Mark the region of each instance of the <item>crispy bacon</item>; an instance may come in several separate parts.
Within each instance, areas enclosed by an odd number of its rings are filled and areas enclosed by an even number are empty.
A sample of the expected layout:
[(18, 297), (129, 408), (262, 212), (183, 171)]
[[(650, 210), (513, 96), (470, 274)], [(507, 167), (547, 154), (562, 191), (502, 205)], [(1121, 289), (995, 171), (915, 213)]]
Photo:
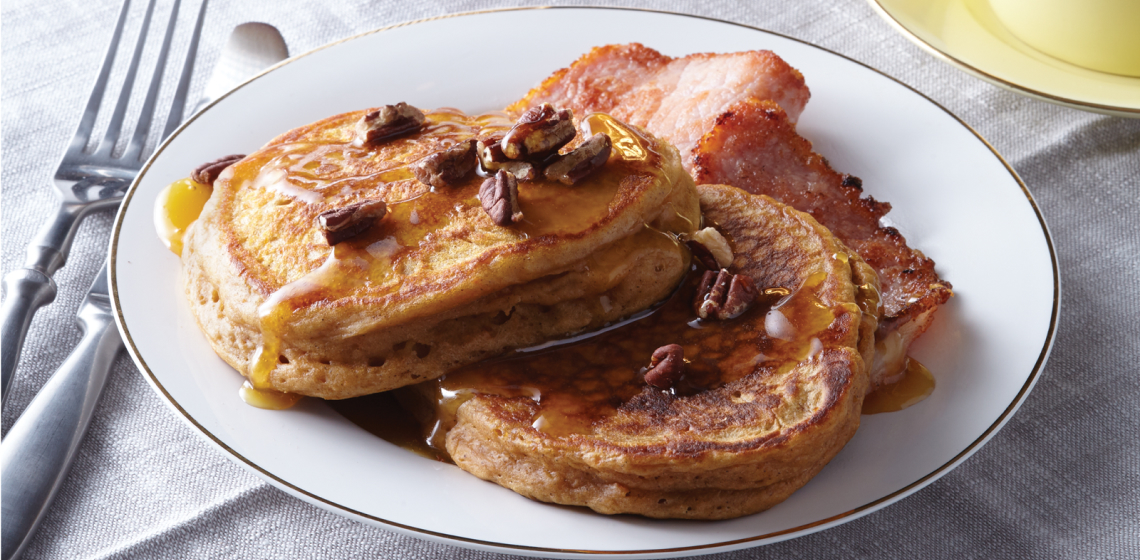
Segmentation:
[(770, 51), (754, 51), (730, 54), (696, 54), (674, 59), (639, 44), (598, 46), (566, 68), (558, 71), (522, 99), (507, 108), (509, 112), (519, 114), (533, 106), (547, 101), (556, 107), (573, 109), (575, 115), (582, 116), (592, 112), (605, 112), (621, 120), (644, 128), (658, 137), (666, 138), (677, 147), (687, 170), (691, 170), (691, 159), (688, 155), (721, 114), (740, 101), (748, 98), (771, 99), (778, 103), (794, 122), (808, 101), (810, 93), (800, 73)]
[(862, 196), (862, 182), (857, 178), (835, 172), (823, 157), (813, 152), (810, 142), (798, 135), (784, 111), (773, 101), (744, 100), (718, 117), (712, 129), (701, 139), (693, 153), (693, 176), (698, 184), (730, 184), (750, 192), (765, 194), (810, 214), (854, 250), (878, 272), (881, 281), (882, 315), (876, 338), (882, 342), (893, 336), (900, 338), (880, 346), (879, 366), (873, 376), (877, 382), (886, 382), (905, 365), (905, 348), (930, 325), (934, 310), (951, 296), (951, 285), (937, 276), (933, 261), (909, 246), (896, 228), (880, 226), (879, 221), (891, 208), (890, 204)]
[(557, 107), (571, 108), (579, 116), (599, 110), (641, 127), (673, 143), (681, 151), (683, 163), (699, 184), (726, 183), (753, 193), (765, 194), (814, 216), (878, 271), (882, 286), (882, 314), (876, 337), (878, 352), (872, 371), (873, 386), (891, 382), (905, 366), (906, 348), (930, 325), (934, 311), (952, 295), (950, 283), (938, 278), (933, 261), (909, 246), (896, 228), (880, 226), (880, 220), (892, 206), (862, 195), (861, 180), (835, 172), (823, 157), (813, 152), (811, 143), (797, 134), (794, 125), (810, 95), (801, 74), (768, 50), (720, 55), (700, 54), (674, 59), (638, 44), (597, 47), (570, 66), (555, 73), (507, 110), (518, 113), (535, 104), (548, 102)]

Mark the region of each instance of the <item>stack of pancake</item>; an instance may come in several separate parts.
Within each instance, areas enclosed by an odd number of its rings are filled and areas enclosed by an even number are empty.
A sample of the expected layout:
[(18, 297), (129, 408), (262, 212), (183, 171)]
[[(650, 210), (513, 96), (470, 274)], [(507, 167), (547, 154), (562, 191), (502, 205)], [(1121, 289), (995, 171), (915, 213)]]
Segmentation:
[[(357, 141), (353, 132), (364, 111), (336, 116), (286, 133), (224, 171), (215, 182), (213, 195), (186, 235), (183, 256), (186, 290), (195, 316), (217, 353), (252, 382), (255, 387), (331, 399), (365, 395), (433, 378), (511, 348), (534, 345), (599, 327), (645, 309), (674, 291), (690, 260), (676, 237), (693, 232), (700, 221), (696, 192), (673, 147), (600, 116), (623, 142), (603, 168), (573, 186), (547, 181), (525, 182), (518, 192), (523, 219), (507, 228), (495, 225), (481, 207), (477, 192), (484, 179), (474, 174), (459, 184), (438, 190), (416, 180), (409, 166), (428, 155), (511, 126), (502, 114), (469, 117), (451, 109), (427, 114), (428, 124), (420, 131), (374, 145)], [(385, 201), (388, 214), (367, 232), (331, 247), (320, 232), (318, 215), (365, 200)]]
[[(948, 296), (948, 285), (937, 281), (911, 292), (884, 266), (869, 264), (881, 229), (870, 223), (890, 206), (860, 198), (855, 182), (834, 172), (793, 129), (808, 94), (801, 75), (769, 52), (670, 59), (636, 45), (601, 48), (546, 81), (505, 113), (468, 116), (452, 109), (428, 112), (426, 127), (376, 144), (357, 139), (353, 128), (368, 112), (345, 113), (286, 133), (223, 172), (201, 217), (187, 232), (183, 260), (190, 305), (218, 354), (259, 387), (335, 400), (395, 389), (398, 399), (423, 426), (423, 438), (461, 468), (533, 499), (661, 518), (724, 519), (762, 511), (783, 500), (823, 468), (855, 433), (875, 362), (876, 334), (909, 322), (925, 329), (926, 315), (880, 304), (880, 274), (892, 281), (887, 295), (913, 293), (934, 307)], [(518, 184), (520, 221), (498, 226), (479, 206), (480, 175), (440, 189), (416, 181), (411, 165), (474, 139), (500, 138), (526, 106), (548, 100), (573, 108), (580, 128), (609, 131), (615, 150), (606, 164), (574, 186), (541, 179)], [(760, 294), (744, 313), (724, 320), (699, 319), (694, 304), (705, 268), (750, 278)], [(388, 214), (363, 234), (331, 247), (319, 231), (318, 216), (362, 201), (384, 201)], [(655, 350), (668, 344), (684, 349), (684, 372), (663, 389), (644, 381)], [(695, 231), (713, 227), (728, 259), (689, 254)], [(742, 82), (702, 91), (695, 79), (735, 67)], [(822, 204), (797, 211), (805, 191), (842, 201), (830, 217)], [(934, 267), (898, 237), (893, 255)], [(855, 223), (839, 237), (822, 224)], [(633, 126), (594, 110), (612, 111), (637, 123)], [(741, 185), (715, 184), (726, 177)], [(733, 109), (720, 114), (705, 105)]]

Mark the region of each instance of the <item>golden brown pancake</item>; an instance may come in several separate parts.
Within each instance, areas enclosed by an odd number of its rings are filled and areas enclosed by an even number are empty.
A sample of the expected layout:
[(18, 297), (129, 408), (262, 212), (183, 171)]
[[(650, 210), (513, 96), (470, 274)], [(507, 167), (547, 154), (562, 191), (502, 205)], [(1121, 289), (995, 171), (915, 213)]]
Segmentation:
[[(812, 217), (768, 198), (723, 185), (698, 186), (704, 219), (729, 239), (734, 255), (730, 272), (749, 276), (763, 294), (745, 314), (726, 321), (697, 321), (692, 307), (695, 272), (669, 301), (649, 317), (579, 342), (466, 367), (434, 381), (400, 390), (400, 396), (425, 422), (429, 436), (463, 469), (537, 500), (588, 507), (605, 514), (632, 513), (658, 518), (725, 519), (758, 512), (779, 503), (814, 476), (855, 433), (868, 384), (867, 367), (873, 356), (878, 303), (877, 277), (872, 269)], [(647, 386), (642, 375), (656, 347), (681, 344), (687, 364), (684, 376), (668, 391)]]
[[(503, 113), (469, 117), (453, 109), (428, 113), (428, 125), (422, 131), (375, 145), (355, 140), (354, 127), (366, 111), (338, 115), (286, 133), (221, 173), (199, 220), (188, 229), (183, 254), (186, 288), (194, 314), (218, 354), (259, 387), (337, 400), (377, 392), (428, 379), (511, 348), (530, 345), (594, 328), (641, 310), (671, 293), (689, 263), (675, 236), (693, 231), (700, 219), (696, 192), (673, 147), (601, 114), (583, 121), (592, 132), (607, 131), (615, 141), (614, 153), (603, 167), (573, 187), (545, 180), (519, 184), (522, 221), (506, 227), (494, 225), (476, 197), (483, 178), (475, 175), (455, 186), (434, 189), (414, 179), (410, 165), (460, 142), (504, 131), (512, 124)], [(386, 202), (389, 213), (366, 233), (331, 247), (318, 229), (319, 214), (371, 198)]]

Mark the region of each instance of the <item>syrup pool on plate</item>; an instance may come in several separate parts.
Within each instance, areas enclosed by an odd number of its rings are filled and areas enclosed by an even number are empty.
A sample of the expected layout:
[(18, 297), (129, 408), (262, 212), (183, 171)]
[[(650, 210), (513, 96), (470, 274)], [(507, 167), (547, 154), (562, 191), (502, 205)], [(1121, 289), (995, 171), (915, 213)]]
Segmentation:
[(198, 183), (188, 177), (174, 182), (160, 192), (154, 206), (154, 222), (159, 237), (166, 247), (177, 255), (181, 255), (185, 231), (198, 217), (213, 191), (211, 186)]
[(931, 372), (915, 359), (907, 357), (904, 371), (897, 381), (883, 386), (868, 394), (865, 398), (862, 409), (862, 414), (874, 414), (899, 411), (914, 405), (923, 400), (931, 394), (935, 387), (935, 380)]
[[(167, 248), (177, 255), (181, 256), (183, 245), (183, 237), (187, 229), (200, 215), (213, 190), (211, 186), (198, 183), (188, 177), (174, 182), (162, 190), (156, 200), (154, 208), (154, 222), (158, 236)], [(247, 380), (239, 390), (239, 396), (243, 402), (258, 408), (277, 410), (291, 408), (302, 396), (269, 389), (255, 389)]]

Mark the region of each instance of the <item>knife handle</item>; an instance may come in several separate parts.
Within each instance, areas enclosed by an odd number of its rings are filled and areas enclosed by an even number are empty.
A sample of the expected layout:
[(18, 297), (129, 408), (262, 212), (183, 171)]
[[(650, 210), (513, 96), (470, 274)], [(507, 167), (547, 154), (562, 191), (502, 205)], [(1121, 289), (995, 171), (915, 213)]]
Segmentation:
[[(5, 297), (0, 310), (3, 314), (0, 332), (0, 406), (7, 401), (10, 384), (15, 372), (31, 320), (40, 307), (53, 301), (56, 294), (56, 285), (50, 277), (65, 263), (80, 222), (91, 212), (113, 207), (121, 200), (120, 196), (97, 201), (81, 202), (58, 200), (54, 214), (51, 219), (43, 224), (28, 246), (24, 268), (13, 271), (4, 276)], [(90, 187), (91, 181), (79, 181), (74, 185)]]
[(54, 281), (47, 275), (37, 270), (24, 268), (15, 270), (4, 276), (3, 283), (6, 295), (1, 309), (2, 319), (0, 327), (0, 390), (3, 404), (8, 399), (10, 385), (32, 317), (39, 308), (53, 301), (57, 290)]
[(31, 402), (0, 443), (0, 550), (1, 560), (9, 560), (18, 556), (26, 546), (62, 483), (87, 429), (114, 360), (123, 343), (110, 314), (93, 306), (81, 310), (79, 317), (85, 332), (79, 344)]

